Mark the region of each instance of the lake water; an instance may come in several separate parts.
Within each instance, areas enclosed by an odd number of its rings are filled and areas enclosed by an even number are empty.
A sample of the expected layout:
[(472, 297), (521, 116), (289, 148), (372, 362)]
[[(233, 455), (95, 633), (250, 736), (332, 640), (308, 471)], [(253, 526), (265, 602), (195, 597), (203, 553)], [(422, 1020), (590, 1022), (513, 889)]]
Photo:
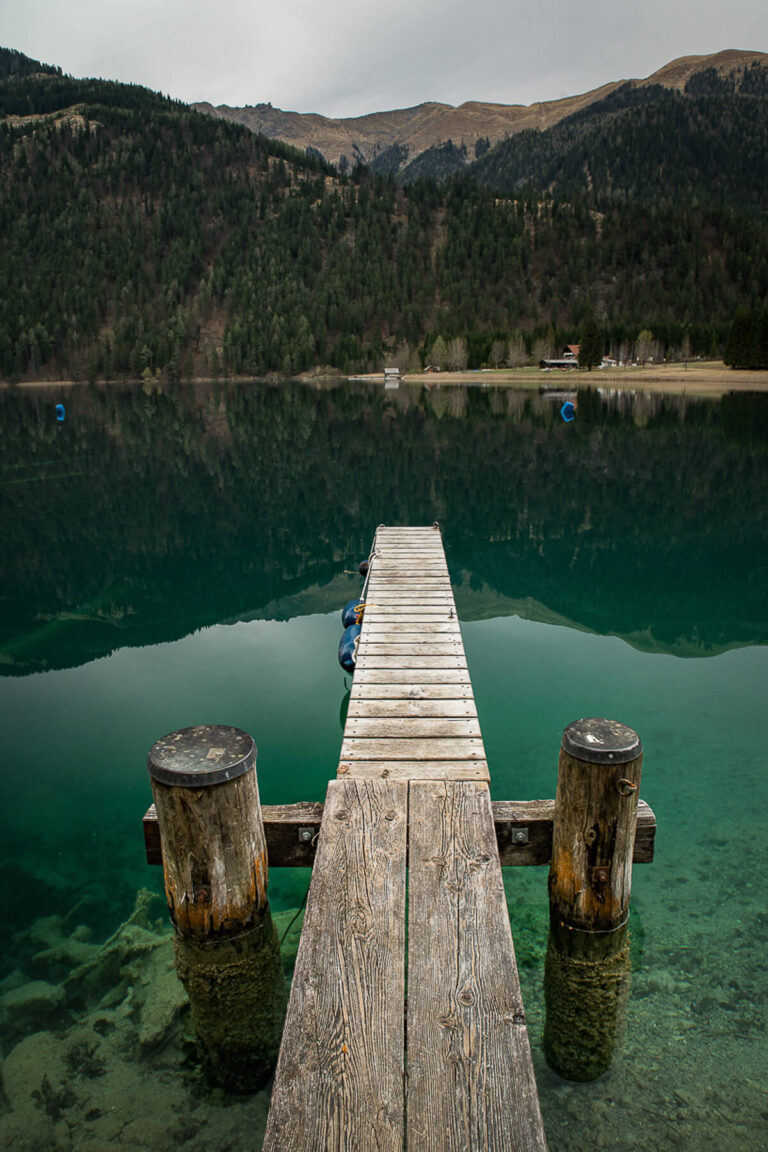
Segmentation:
[[(550, 1151), (768, 1149), (768, 944), (765, 728), (768, 669), (768, 396), (725, 396), (721, 402), (581, 392), (575, 422), (562, 422), (557, 399), (506, 390), (258, 383), (167, 390), (144, 388), (10, 390), (0, 393), (0, 678), (3, 920), (0, 954), (3, 1099), (0, 1105), (0, 1146), (27, 1152), (102, 1148), (239, 1152), (259, 1147), (269, 1095), (230, 1100), (202, 1084), (173, 975), (162, 899), (160, 873), (144, 863), (141, 818), (151, 796), (144, 762), (154, 739), (181, 726), (212, 721), (244, 727), (255, 737), (263, 803), (321, 799), (337, 765), (346, 684), (336, 661), (340, 607), (358, 590), (357, 563), (367, 556), (376, 525), (441, 523), (496, 799), (553, 797), (561, 730), (580, 715), (608, 716), (635, 727), (645, 744), (642, 793), (658, 816), (656, 860), (634, 869), (632, 915), (633, 979), (625, 1029), (610, 1072), (594, 1085), (568, 1085), (548, 1071), (541, 1055), (547, 910), (546, 868), (506, 869), (505, 880)], [(282, 933), (302, 900), (309, 873), (274, 868), (269, 889)], [(285, 937), (286, 965), (295, 953), (297, 922)]]

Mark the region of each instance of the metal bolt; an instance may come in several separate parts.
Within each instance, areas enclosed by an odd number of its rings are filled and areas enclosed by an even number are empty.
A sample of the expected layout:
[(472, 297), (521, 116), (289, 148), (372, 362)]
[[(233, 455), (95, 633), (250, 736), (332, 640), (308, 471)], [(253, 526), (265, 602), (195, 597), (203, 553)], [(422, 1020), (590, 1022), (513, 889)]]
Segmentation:
[(521, 828), (515, 830), (512, 835), (512, 841), (516, 844), (526, 844), (529, 840), (529, 833), (527, 828)]
[(315, 829), (312, 827), (300, 827), (298, 830), (299, 843), (309, 843), (311, 844), (315, 835)]

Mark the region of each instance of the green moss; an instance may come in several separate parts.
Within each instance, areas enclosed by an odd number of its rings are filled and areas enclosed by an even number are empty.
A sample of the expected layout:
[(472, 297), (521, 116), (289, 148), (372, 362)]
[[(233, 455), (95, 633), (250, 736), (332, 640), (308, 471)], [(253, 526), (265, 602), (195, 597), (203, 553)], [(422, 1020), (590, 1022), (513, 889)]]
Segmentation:
[(575, 1081), (593, 1081), (609, 1069), (617, 1036), (622, 1026), (631, 970), (629, 936), (625, 935), (622, 945), (614, 955), (595, 961), (587, 961), (563, 956), (550, 938), (545, 965), (545, 989), (546, 1017), (543, 1040), (545, 1056), (550, 1067), (564, 1078)]
[(189, 995), (192, 1022), (207, 1076), (212, 1083), (231, 1092), (248, 1093), (261, 1089), (273, 1074), (279, 1049), (286, 1006), (286, 989), (278, 939), (268, 908), (263, 924), (241, 939), (206, 945), (177, 938), (175, 944), (177, 972)]

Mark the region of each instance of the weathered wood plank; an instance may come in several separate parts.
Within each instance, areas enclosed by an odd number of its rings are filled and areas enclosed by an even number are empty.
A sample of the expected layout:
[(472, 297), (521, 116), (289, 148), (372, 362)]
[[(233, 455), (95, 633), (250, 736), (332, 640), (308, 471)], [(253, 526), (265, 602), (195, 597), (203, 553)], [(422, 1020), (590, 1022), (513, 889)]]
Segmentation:
[(423, 598), (416, 598), (412, 595), (387, 595), (369, 599), (366, 613), (370, 616), (380, 615), (387, 618), (402, 616), (414, 616), (420, 618), (442, 613), (450, 619), (457, 619), (454, 601), (446, 596), (431, 595)]
[(413, 601), (409, 599), (406, 604), (390, 603), (375, 605), (371, 605), (366, 608), (364, 618), (370, 623), (384, 624), (401, 627), (416, 626), (420, 623), (438, 622), (449, 622), (458, 623), (456, 615), (448, 604), (430, 604), (417, 607), (413, 605)]
[(338, 769), (339, 776), (346, 778), (422, 780), (445, 780), (460, 781), (464, 780), (491, 781), (486, 760), (434, 760), (420, 759), (411, 761), (355, 760), (342, 761)]
[[(378, 670), (397, 669), (410, 675), (414, 674), (421, 669), (430, 670), (467, 671), (466, 659), (463, 653), (452, 655), (421, 655), (414, 651), (406, 656), (361, 653), (358, 662), (358, 668), (362, 666), (368, 670)], [(413, 675), (413, 680), (417, 681), (420, 677)]]
[(353, 682), (353, 688), (350, 702), (357, 700), (417, 700), (421, 699), (444, 700), (466, 700), (473, 701), (473, 692), (470, 683), (417, 684), (405, 683), (377, 683), (361, 676)]
[(448, 651), (459, 649), (463, 651), (463, 645), (460, 632), (452, 631), (424, 633), (415, 629), (388, 629), (377, 634), (377, 631), (367, 632), (364, 627), (360, 640), (360, 644), (382, 648), (389, 647), (412, 649), (422, 654), (429, 654), (425, 649), (444, 649)]
[(477, 717), (465, 718), (420, 718), (407, 716), (400, 717), (366, 718), (348, 717), (345, 728), (345, 739), (360, 738), (411, 739), (442, 737), (452, 739), (482, 736)]
[(436, 565), (417, 569), (403, 561), (403, 564), (378, 567), (370, 579), (369, 587), (392, 585), (407, 585), (411, 587), (423, 586), (427, 588), (437, 585), (444, 585), (448, 579), (447, 571), (443, 565)]
[(387, 700), (362, 698), (358, 694), (350, 699), (347, 715), (347, 722), (353, 719), (396, 718), (435, 718), (439, 717), (453, 719), (476, 718), (476, 709), (473, 701), (467, 698), (449, 699), (397, 699)]
[(463, 646), (460, 641), (451, 641), (412, 643), (406, 640), (385, 642), (379, 643), (375, 640), (367, 640), (361, 635), (358, 653), (358, 660), (362, 657), (385, 656), (402, 657), (402, 662), (410, 664), (412, 658), (420, 660), (427, 657), (443, 657), (453, 659), (464, 659), (464, 653)]
[(413, 781), (409, 789), (409, 929), (407, 1029), (408, 1043), (407, 1145), (409, 1152), (543, 1152), (546, 1146), (494, 832), (488, 786), (471, 782), (441, 783)]
[(450, 637), (460, 641), (461, 633), (457, 620), (426, 619), (420, 620), (417, 616), (412, 624), (389, 620), (381, 620), (372, 614), (366, 613), (364, 617), (364, 636), (368, 639), (375, 639), (379, 642), (393, 638), (399, 640), (405, 636), (417, 643), (420, 637)]
[(353, 684), (393, 684), (411, 687), (430, 684), (463, 685), (472, 687), (467, 667), (458, 668), (410, 667), (406, 669), (399, 667), (373, 667), (367, 662), (363, 665), (358, 664), (354, 676)]
[(334, 1152), (361, 1149), (400, 1152), (403, 1146), (403, 1017), (405, 958), (404, 922), (407, 818), (407, 785), (403, 782), (331, 781), (303, 927), (262, 1152), (294, 1152), (298, 1149)]
[(367, 760), (383, 759), (388, 760), (415, 760), (422, 758), (433, 760), (447, 759), (452, 760), (467, 759), (471, 760), (486, 759), (482, 738), (440, 738), (404, 739), (350, 738), (345, 736), (342, 745), (340, 760), (362, 759)]

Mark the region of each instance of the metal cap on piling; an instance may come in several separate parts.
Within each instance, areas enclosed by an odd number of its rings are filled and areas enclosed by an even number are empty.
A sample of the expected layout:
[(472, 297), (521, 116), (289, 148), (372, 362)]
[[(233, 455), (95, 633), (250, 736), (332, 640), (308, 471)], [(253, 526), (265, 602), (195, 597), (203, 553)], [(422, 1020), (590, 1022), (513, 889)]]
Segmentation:
[(602, 718), (583, 718), (569, 724), (563, 734), (561, 746), (572, 758), (588, 763), (599, 764), (619, 764), (631, 762), (642, 754), (642, 745), (638, 734), (631, 728), (619, 722)]
[(256, 762), (257, 748), (250, 734), (236, 727), (217, 725), (197, 725), (175, 731), (158, 740), (151, 749), (147, 761), (147, 768), (153, 780), (172, 787), (202, 788), (233, 780), (248, 771)]

